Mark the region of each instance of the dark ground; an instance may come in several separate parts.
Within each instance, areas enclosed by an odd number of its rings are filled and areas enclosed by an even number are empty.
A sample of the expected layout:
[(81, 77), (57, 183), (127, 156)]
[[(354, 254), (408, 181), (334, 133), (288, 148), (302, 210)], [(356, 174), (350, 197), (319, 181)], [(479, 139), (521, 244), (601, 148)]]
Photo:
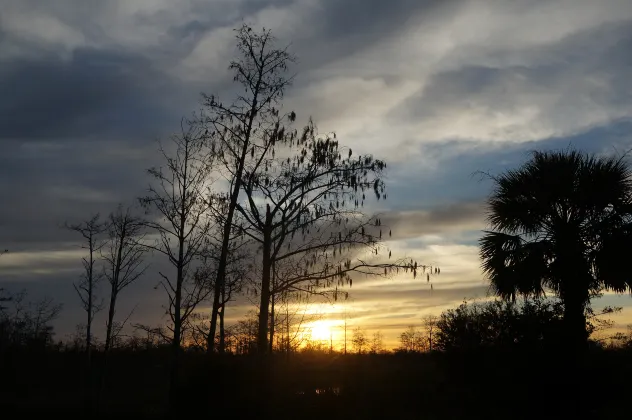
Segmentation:
[[(191, 416), (210, 418), (339, 419), (456, 419), (571, 418), (629, 418), (629, 397), (632, 390), (632, 353), (613, 350), (593, 350), (577, 361), (572, 357), (552, 352), (506, 352), (492, 351), (462, 354), (383, 355), (341, 356), (317, 355), (296, 355), (289, 359), (279, 356), (265, 361), (245, 356), (208, 357), (199, 353), (185, 353), (182, 359), (179, 419)], [(89, 389), (85, 384), (82, 354), (70, 352), (30, 353), (3, 354), (1, 369), (0, 407), (22, 417), (31, 414), (70, 418), (81, 417), (85, 410), (84, 401)], [(167, 407), (168, 395), (168, 353), (160, 350), (113, 353), (108, 363), (108, 376), (94, 414), (82, 418), (162, 418)], [(101, 387), (100, 371), (91, 380), (94, 395)], [(103, 362), (102, 355), (96, 353), (93, 365), (100, 369)]]

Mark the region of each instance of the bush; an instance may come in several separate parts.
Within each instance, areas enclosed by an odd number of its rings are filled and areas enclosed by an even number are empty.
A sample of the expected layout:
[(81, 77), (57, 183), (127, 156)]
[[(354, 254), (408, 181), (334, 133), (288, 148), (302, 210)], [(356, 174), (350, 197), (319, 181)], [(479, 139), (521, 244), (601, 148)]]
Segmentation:
[(436, 348), (444, 351), (465, 350), (473, 350), (492, 347), (536, 347), (555, 343), (559, 332), (562, 327), (563, 307), (559, 302), (536, 300), (518, 303), (497, 300), (492, 302), (474, 303), (463, 302), (458, 308), (443, 312), (437, 324), (436, 343)]

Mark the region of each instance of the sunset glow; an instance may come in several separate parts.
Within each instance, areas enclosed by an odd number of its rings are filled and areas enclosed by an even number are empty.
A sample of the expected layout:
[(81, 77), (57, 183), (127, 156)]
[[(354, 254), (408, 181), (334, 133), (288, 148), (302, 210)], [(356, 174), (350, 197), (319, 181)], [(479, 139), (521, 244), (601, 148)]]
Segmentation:
[(322, 341), (325, 340), (330, 340), (332, 332), (330, 328), (329, 323), (325, 321), (318, 321), (313, 323), (311, 327), (311, 336), (312, 340)]

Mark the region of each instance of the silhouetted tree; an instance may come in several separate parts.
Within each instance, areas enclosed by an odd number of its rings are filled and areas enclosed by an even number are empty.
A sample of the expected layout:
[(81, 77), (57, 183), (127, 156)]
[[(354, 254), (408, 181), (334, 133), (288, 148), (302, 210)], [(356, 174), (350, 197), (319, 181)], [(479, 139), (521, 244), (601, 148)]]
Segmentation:
[(619, 331), (610, 337), (611, 342), (611, 346), (617, 348), (632, 349), (632, 325), (627, 325), (626, 331), (624, 332)]
[(451, 309), (442, 313), (436, 325), (435, 340), (435, 347), (440, 350), (448, 351), (455, 350), (472, 350), (484, 348), (503, 348), (520, 346), (530, 348), (557, 345), (559, 335), (562, 329), (563, 306), (558, 302), (550, 302), (539, 300), (527, 300), (521, 303), (497, 300), (496, 301), (472, 304), (465, 302), (455, 309)]
[(107, 224), (100, 221), (100, 215), (96, 214), (90, 219), (77, 224), (72, 225), (66, 224), (66, 228), (79, 233), (85, 241), (81, 248), (88, 250), (88, 258), (84, 257), (82, 261), (84, 269), (84, 273), (80, 281), (72, 284), (81, 301), (83, 308), (87, 314), (86, 331), (86, 343), (87, 363), (89, 368), (91, 363), (92, 339), (92, 324), (95, 314), (102, 309), (102, 302), (96, 302), (95, 296), (98, 284), (102, 278), (102, 274), (95, 269), (95, 265), (97, 261), (97, 253), (100, 251), (104, 244), (100, 237), (107, 227)]
[[(311, 122), (299, 136), (295, 131), (287, 135), (283, 126), (279, 125), (274, 131), (269, 147), (274, 153), (276, 144), (280, 149), (277, 159), (272, 152), (267, 159), (262, 158), (255, 166), (248, 166), (244, 174), (243, 188), (247, 197), (247, 205), (238, 204), (237, 209), (248, 223), (243, 228), (245, 234), (261, 245), (262, 271), (260, 285), (260, 315), (259, 348), (267, 346), (269, 309), (272, 295), (288, 290), (300, 290), (309, 293), (331, 287), (334, 299), (338, 298), (339, 288), (352, 285), (351, 273), (386, 276), (396, 269), (410, 270), (416, 274), (417, 263), (409, 260), (399, 260), (395, 262), (369, 261), (370, 256), (378, 255), (384, 235), (379, 217), (368, 217), (360, 210), (368, 192), (373, 192), (378, 200), (385, 197), (385, 187), (382, 179), (385, 163), (369, 155), (353, 157), (350, 149), (342, 150), (333, 136), (319, 136)], [(273, 266), (284, 263), (284, 268), (292, 271), (272, 287)], [(285, 141), (275, 143), (274, 138), (281, 138)]]
[[(210, 318), (205, 321), (209, 323), (209, 328), (205, 329), (206, 333), (206, 348), (207, 352), (217, 347), (218, 353), (224, 353), (225, 349), (225, 321), (226, 307), (241, 291), (244, 281), (252, 268), (252, 264), (248, 264), (246, 261), (250, 256), (244, 242), (236, 239), (229, 242), (229, 251), (226, 268), (222, 285), (219, 291), (220, 295), (219, 304), (219, 334), (217, 337), (212, 335), (212, 330), (210, 327)], [(203, 284), (210, 290), (215, 290), (215, 283), (217, 280), (217, 270), (220, 254), (218, 244), (221, 248), (221, 243), (214, 242), (209, 244), (202, 252), (202, 263), (197, 269), (195, 273), (196, 282)], [(196, 329), (201, 332), (199, 324)], [(214, 344), (217, 338), (217, 345)]]
[(46, 297), (38, 301), (27, 301), (27, 291), (22, 291), (15, 294), (9, 294), (0, 289), (0, 302), (5, 302), (7, 306), (0, 306), (0, 350), (7, 348), (41, 350), (51, 346), (54, 332), (51, 322), (57, 318), (62, 308), (61, 304), (55, 304), (52, 298)]
[(152, 168), (147, 171), (155, 180), (157, 184), (149, 186), (149, 194), (139, 200), (148, 211), (154, 209), (159, 218), (145, 223), (159, 235), (158, 244), (146, 246), (164, 255), (175, 270), (175, 275), (168, 275), (159, 271), (162, 280), (159, 284), (167, 294), (168, 300), (167, 311), (171, 321), (172, 368), (171, 373), (171, 403), (174, 410), (178, 364), (183, 326), (198, 304), (208, 296), (209, 292), (205, 285), (194, 280), (192, 263), (199, 257), (212, 226), (208, 213), (208, 182), (211, 171), (212, 157), (205, 147), (204, 134), (194, 125), (189, 124), (186, 129), (182, 127), (181, 134), (172, 136), (170, 145), (172, 152), (164, 149), (161, 144), (159, 149), (166, 163), (166, 169)]
[(425, 339), (423, 335), (415, 326), (411, 325), (405, 331), (400, 334), (400, 350), (409, 353), (417, 353), (425, 350)]
[(6, 307), (1, 305), (4, 302), (10, 302), (12, 299), (12, 297), (6, 292), (4, 288), (0, 288), (0, 311), (2, 311), (6, 309)]
[(440, 318), (435, 315), (426, 315), (422, 319), (423, 326), (425, 330), (425, 337), (427, 341), (428, 347), (428, 351), (433, 352), (434, 336), (436, 329), (437, 323)]
[(148, 248), (141, 242), (144, 238), (143, 229), (143, 220), (132, 214), (132, 209), (119, 206), (116, 211), (110, 214), (107, 231), (109, 238), (102, 256), (105, 262), (104, 274), (110, 285), (110, 296), (106, 329), (105, 352), (109, 351), (114, 336), (118, 335), (123, 325), (119, 325), (119, 328), (113, 329), (117, 298), (121, 291), (142, 276), (147, 267), (144, 263), (144, 256)]
[(311, 329), (307, 325), (315, 322), (322, 318), (320, 315), (315, 313), (310, 313), (308, 310), (313, 301), (313, 295), (294, 291), (287, 291), (275, 296), (274, 316), (270, 320), (275, 324), (270, 326), (270, 331), (276, 331), (275, 337), (277, 342), (276, 349), (288, 355), (297, 352), (311, 338), (309, 333)]
[(383, 335), (380, 331), (376, 331), (373, 335), (371, 339), (370, 348), (370, 352), (374, 354), (379, 354), (383, 352), (384, 350), (383, 339)]
[(295, 61), (294, 57), (284, 49), (275, 48), (275, 41), (269, 30), (264, 29), (260, 32), (253, 31), (251, 27), (245, 24), (236, 30), (238, 58), (230, 62), (230, 68), (234, 73), (234, 81), (241, 86), (241, 92), (231, 104), (224, 104), (215, 96), (204, 95), (205, 110), (201, 119), (206, 135), (225, 170), (230, 186), (230, 192), (226, 199), (228, 204), (225, 218), (223, 222), (223, 234), (217, 270), (209, 336), (214, 338), (217, 325), (217, 318), (221, 305), (221, 293), (225, 279), (231, 233), (234, 228), (234, 216), (242, 186), (244, 170), (249, 160), (257, 161), (267, 154), (272, 136), (279, 136), (274, 127), (278, 126), (279, 114), (278, 107), (286, 88), (291, 84), (291, 78), (284, 77), (289, 64)]
[(244, 319), (240, 320), (230, 328), (231, 341), (236, 354), (253, 354), (256, 352), (257, 340), (256, 341), (257, 333), (257, 325), (258, 323), (256, 314), (253, 312), (249, 312)]
[[(206, 352), (211, 352), (216, 348), (220, 354), (225, 352), (225, 321), (226, 307), (242, 290), (244, 284), (253, 270), (253, 250), (248, 239), (236, 229), (232, 229), (228, 245), (228, 252), (225, 262), (225, 269), (220, 287), (216, 287), (217, 275), (220, 266), (223, 247), (224, 233), (224, 227), (227, 222), (226, 218), (229, 208), (229, 200), (226, 194), (213, 194), (210, 199), (210, 209), (215, 226), (209, 233), (204, 247), (201, 252), (201, 264), (197, 269), (195, 275), (198, 282), (206, 285), (209, 289), (219, 293), (219, 312), (215, 315), (219, 316), (219, 336), (211, 326), (213, 314), (208, 317), (209, 329), (197, 324), (196, 331), (206, 330)], [(239, 221), (239, 214), (234, 214), (233, 221)], [(206, 318), (200, 316), (200, 320)]]
[(353, 331), (352, 339), (352, 343), (357, 354), (362, 354), (365, 349), (369, 342), (365, 332), (362, 328), (358, 326)]
[[(296, 351), (304, 342), (303, 337), (304, 333), (303, 326), (308, 322), (313, 322), (317, 320), (316, 314), (308, 315), (306, 310), (315, 297), (328, 298), (328, 290), (307, 290), (295, 282), (297, 273), (302, 271), (304, 266), (299, 262), (300, 266), (296, 266), (297, 262), (288, 258), (287, 260), (273, 261), (271, 270), (270, 299), (270, 306), (268, 328), (269, 338), (268, 342), (269, 352), (273, 351), (277, 329), (283, 334), (289, 334), (282, 338), (289, 340), (286, 351)], [(258, 276), (252, 280), (251, 292), (256, 299), (261, 293), (261, 267), (253, 273)], [(287, 287), (293, 285), (298, 287)]]
[(574, 151), (562, 152), (534, 152), (531, 160), (519, 168), (492, 178), (496, 186), (488, 202), (488, 217), (491, 227), (481, 240), (481, 254), (484, 270), (491, 282), (492, 290), (499, 296), (513, 299), (517, 295), (541, 297), (546, 289), (553, 290), (563, 303), (567, 342), (576, 348), (585, 347), (588, 336), (586, 326), (586, 312), (591, 296), (605, 289), (621, 292), (631, 289), (632, 279), (628, 274), (626, 253), (632, 246), (632, 180), (629, 168), (623, 158), (597, 157)]

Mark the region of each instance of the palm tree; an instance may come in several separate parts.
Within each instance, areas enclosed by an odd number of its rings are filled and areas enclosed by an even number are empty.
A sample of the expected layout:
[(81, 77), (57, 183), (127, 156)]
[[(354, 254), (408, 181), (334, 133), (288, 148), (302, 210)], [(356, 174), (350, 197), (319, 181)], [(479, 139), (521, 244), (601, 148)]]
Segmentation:
[(626, 258), (632, 248), (632, 173), (623, 158), (597, 157), (576, 151), (558, 152), (534, 152), (531, 160), (518, 169), (508, 171), (500, 176), (490, 176), (496, 185), (488, 201), (488, 220), (491, 226), (480, 241), (483, 272), (489, 277), (493, 293), (505, 299), (515, 299), (516, 295), (535, 297), (544, 296), (547, 290), (555, 293), (564, 305), (565, 338), (570, 346), (584, 347), (587, 341), (586, 314), (591, 298), (607, 289), (620, 293), (631, 290), (632, 278)]

